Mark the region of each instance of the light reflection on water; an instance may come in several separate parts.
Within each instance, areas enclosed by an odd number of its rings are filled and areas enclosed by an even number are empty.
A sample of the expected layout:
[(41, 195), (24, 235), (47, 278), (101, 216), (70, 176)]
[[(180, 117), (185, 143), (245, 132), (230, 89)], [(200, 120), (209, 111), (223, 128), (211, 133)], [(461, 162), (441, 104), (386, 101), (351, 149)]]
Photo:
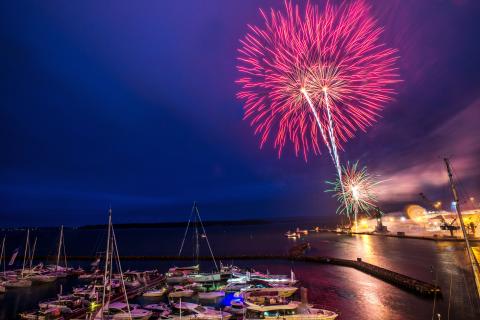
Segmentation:
[[(231, 227), (223, 226), (206, 228), (216, 255), (265, 254), (279, 254), (286, 253), (292, 244), (307, 241), (311, 243), (312, 249), (309, 254), (351, 259), (361, 258), (365, 261), (426, 281), (432, 282), (436, 274), (444, 295), (436, 301), (436, 311), (442, 314), (442, 319), (447, 319), (448, 303), (450, 299), (450, 319), (478, 319), (472, 312), (472, 282), (467, 274), (468, 266), (462, 244), (361, 235), (353, 236), (324, 233), (312, 233), (308, 237), (295, 242), (282, 236), (286, 230), (293, 229), (291, 225), (281, 224), (242, 226)], [(431, 319), (432, 313), (433, 301), (415, 296), (380, 280), (356, 270), (338, 266), (278, 261), (232, 261), (237, 265), (288, 274), (292, 268), (304, 286), (308, 287), (310, 301), (341, 313), (340, 319)], [(184, 229), (152, 229), (120, 230), (116, 232), (121, 255), (176, 255)], [(37, 302), (53, 296), (58, 292), (60, 283), (37, 286), (28, 289), (18, 289), (0, 297), (0, 319), (11, 319), (17, 311), (34, 308)], [(104, 232), (97, 230), (67, 230), (65, 235), (68, 253), (74, 255), (94, 255), (96, 251), (104, 251)], [(56, 231), (37, 231), (39, 254), (53, 253), (55, 248)], [(157, 268), (164, 272), (172, 263), (159, 261), (123, 261), (124, 269), (148, 269)], [(23, 241), (24, 234), (9, 232), (6, 237), (9, 244), (7, 252), (10, 252)], [(69, 290), (75, 281), (65, 280), (63, 284), (65, 291)], [(213, 264), (205, 262), (201, 266), (206, 269), (211, 268)], [(203, 245), (201, 254), (208, 255), (207, 248)], [(451, 282), (452, 298), (448, 299)], [(74, 266), (84, 262), (71, 262)], [(193, 247), (185, 255), (192, 254)]]

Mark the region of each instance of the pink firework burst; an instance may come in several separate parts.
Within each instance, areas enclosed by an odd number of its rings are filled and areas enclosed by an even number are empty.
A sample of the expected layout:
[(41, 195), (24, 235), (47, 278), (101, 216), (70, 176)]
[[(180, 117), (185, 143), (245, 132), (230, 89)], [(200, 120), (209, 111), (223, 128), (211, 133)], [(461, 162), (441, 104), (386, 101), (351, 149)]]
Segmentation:
[[(260, 10), (265, 22), (262, 27), (249, 25), (249, 31), (241, 41), (238, 69), (243, 76), (236, 81), (242, 86), (236, 97), (246, 102), (244, 119), (248, 119), (261, 139), (261, 147), (267, 142), (270, 136), (274, 136), (274, 145), (280, 156), (287, 141), (291, 141), (297, 155), (301, 152), (306, 160), (309, 152), (319, 154), (322, 140), (338, 166), (337, 144), (345, 143), (359, 129), (364, 131), (376, 121), (383, 106), (392, 99), (394, 93), (393, 84), (400, 81), (395, 63), (397, 58), (395, 49), (388, 48), (379, 40), (383, 30), (369, 12), (370, 7), (362, 1), (336, 7), (327, 3), (322, 11), (318, 6), (307, 3), (303, 14), (298, 6), (285, 1), (285, 12), (271, 10), (269, 15)], [(337, 159), (332, 154), (332, 148)]]

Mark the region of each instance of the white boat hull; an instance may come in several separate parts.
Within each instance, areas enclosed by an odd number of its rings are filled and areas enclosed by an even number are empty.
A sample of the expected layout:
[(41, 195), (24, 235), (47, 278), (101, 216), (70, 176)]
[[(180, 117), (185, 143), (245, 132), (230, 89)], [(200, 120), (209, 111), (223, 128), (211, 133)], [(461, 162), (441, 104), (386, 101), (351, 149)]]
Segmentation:
[(151, 290), (153, 291), (148, 291), (144, 293), (143, 294), (144, 297), (162, 297), (166, 292), (166, 290)]
[(22, 279), (18, 280), (10, 280), (4, 283), (3, 285), (7, 288), (24, 288), (29, 287), (32, 285), (32, 281), (28, 279)]
[(190, 297), (192, 297), (194, 293), (194, 291), (192, 290), (184, 290), (182, 291), (172, 292), (168, 294), (168, 297), (171, 298)]
[(216, 291), (214, 292), (199, 292), (198, 294), (198, 298), (204, 300), (213, 300), (225, 296), (225, 292), (221, 291)]
[(57, 280), (57, 277), (52, 275), (34, 275), (36, 276), (31, 276), (30, 279), (35, 282), (45, 283), (49, 283), (53, 282)]

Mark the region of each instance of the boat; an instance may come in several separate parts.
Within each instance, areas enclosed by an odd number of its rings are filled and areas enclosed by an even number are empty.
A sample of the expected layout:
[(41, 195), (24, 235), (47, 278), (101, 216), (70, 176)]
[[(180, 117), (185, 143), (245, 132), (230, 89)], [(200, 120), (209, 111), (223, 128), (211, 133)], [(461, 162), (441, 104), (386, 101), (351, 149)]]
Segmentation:
[(57, 275), (46, 272), (42, 272), (44, 273), (40, 273), (32, 275), (28, 278), (34, 282), (47, 283), (53, 282), (57, 280)]
[[(178, 267), (170, 268), (168, 273), (166, 275), (168, 284), (175, 284), (182, 283), (186, 281), (191, 281), (199, 283), (212, 282), (220, 281), (230, 276), (230, 270), (226, 268), (219, 269), (217, 262), (215, 258), (199, 212), (196, 202), (194, 202), (180, 247), (178, 254), (178, 256), (181, 256), (183, 251), (185, 242), (189, 231), (190, 225), (194, 228), (193, 235), (195, 240), (193, 249), (195, 262), (196, 264), (190, 267)], [(216, 272), (210, 273), (199, 273), (199, 263), (198, 265), (200, 250), (200, 240), (205, 240), (209, 250), (213, 262), (215, 266)]]
[(168, 291), (166, 287), (162, 287), (160, 288), (156, 288), (145, 291), (143, 294), (144, 297), (161, 297), (165, 295), (167, 291)]
[(186, 287), (180, 286), (174, 286), (173, 289), (168, 295), (169, 298), (178, 298), (189, 297), (193, 296), (194, 292), (193, 290), (185, 288)]
[(273, 319), (292, 320), (333, 320), (337, 318), (338, 314), (332, 311), (315, 307), (312, 305), (307, 303), (306, 295), (306, 289), (302, 288), (302, 301), (291, 301), (284, 297), (279, 296), (271, 292), (252, 292), (245, 295), (244, 302), (246, 309), (243, 319), (248, 320)]
[(85, 274), (85, 270), (79, 266), (75, 269), (71, 269), (70, 272), (70, 274), (76, 276), (80, 276), (84, 274)]
[(41, 302), (38, 304), (40, 309), (60, 308), (67, 307), (71, 309), (76, 309), (83, 306), (84, 305), (86, 301), (81, 297), (80, 297), (73, 295), (65, 295), (67, 296), (58, 295), (58, 297), (53, 299), (48, 300)]
[(288, 238), (293, 239), (300, 238), (300, 236), (295, 232), (291, 232), (290, 230), (286, 232), (285, 235)]
[[(57, 277), (58, 278), (64, 278), (68, 276), (70, 271), (74, 269), (68, 268), (65, 250), (64, 233), (64, 229), (63, 224), (60, 228), (60, 232), (57, 249), (56, 264), (54, 265), (49, 265), (46, 267), (50, 272), (50, 274)], [(63, 252), (63, 258), (64, 266), (60, 266), (60, 259), (62, 255)]]
[(195, 283), (190, 283), (183, 286), (187, 289), (190, 289), (194, 291), (195, 293), (202, 292), (206, 292), (209, 290), (203, 284), (197, 283), (193, 282)]
[(270, 294), (271, 293), (279, 296), (280, 297), (289, 297), (293, 295), (298, 289), (297, 287), (284, 285), (280, 284), (274, 284), (259, 280), (251, 281), (243, 288), (241, 290), (234, 295), (239, 296), (244, 295), (247, 293), (257, 292), (258, 293), (266, 293)]
[(64, 315), (72, 313), (72, 312), (73, 311), (66, 307), (62, 307), (58, 308), (51, 308), (43, 310), (39, 310), (27, 312), (23, 312), (19, 314), (19, 315), (21, 319), (36, 320), (45, 320), (64, 319)]
[(291, 271), (290, 277), (286, 275), (276, 275), (266, 274), (256, 271), (251, 272), (247, 271), (248, 272), (233, 272), (231, 278), (227, 280), (227, 283), (247, 283), (251, 281), (258, 280), (274, 284), (294, 285), (298, 282), (295, 278), (295, 274)]
[[(144, 280), (144, 275), (142, 272), (132, 271), (127, 271), (123, 273), (123, 277), (125, 285), (128, 288), (137, 288), (141, 286), (145, 281)], [(117, 279), (121, 277), (121, 275), (116, 275)]]
[(199, 266), (198, 264), (193, 266), (179, 267), (174, 267), (170, 268), (166, 274), (166, 282), (169, 284), (179, 284), (189, 280), (189, 275), (193, 274), (197, 274), (199, 271)]
[(212, 291), (210, 292), (198, 292), (197, 294), (199, 299), (202, 300), (214, 300), (225, 296), (225, 292), (223, 291)]
[(92, 281), (103, 278), (103, 275), (99, 269), (95, 269), (93, 273), (86, 273), (79, 275), (78, 279), (84, 281)]
[(16, 278), (18, 279), (13, 279), (5, 281), (2, 285), (6, 288), (24, 288), (29, 287), (32, 285), (32, 281), (28, 279), (22, 278)]
[[(93, 309), (91, 318), (98, 320), (114, 319), (116, 320), (127, 319), (144, 320), (148, 319), (153, 315), (152, 311), (146, 310), (141, 308), (137, 305), (129, 304), (124, 278), (121, 266), (120, 258), (114, 229), (112, 223), (112, 211), (110, 207), (108, 218), (107, 241), (107, 247), (105, 253), (105, 269), (102, 283), (100, 289), (101, 303), (94, 304), (100, 307), (97, 310)], [(115, 281), (120, 284), (119, 288), (119, 294), (116, 298), (113, 295)], [(115, 264), (119, 275), (118, 279), (113, 279), (113, 267)], [(124, 300), (123, 302), (119, 301), (111, 303), (112, 299), (119, 299), (119, 298)]]
[(7, 288), (24, 288), (29, 287), (32, 285), (32, 281), (26, 277), (25, 277), (24, 273), (26, 265), (27, 253), (29, 258), (30, 256), (29, 252), (30, 248), (30, 244), (29, 239), (30, 232), (28, 228), (27, 231), (26, 241), (23, 259), (22, 268), (18, 275), (15, 275), (7, 277), (7, 279), (2, 285)]
[(197, 283), (214, 282), (218, 282), (222, 280), (222, 273), (218, 272), (214, 273), (209, 273), (211, 274), (206, 273), (202, 273), (190, 274), (186, 276), (187, 279)]
[(160, 302), (160, 303), (151, 304), (145, 305), (141, 308), (152, 311), (154, 314), (154, 316), (156, 316), (162, 319), (166, 319), (170, 315), (172, 311), (170, 307), (165, 303)]
[(247, 308), (245, 304), (242, 300), (238, 299), (236, 300), (232, 300), (230, 304), (230, 305), (225, 307), (225, 311), (226, 311), (236, 316), (243, 315), (246, 313)]
[[(180, 302), (172, 304), (173, 307), (179, 310), (182, 315), (181, 318), (184, 319), (200, 319), (202, 320), (219, 319), (229, 320), (232, 316), (230, 313), (223, 311), (216, 310), (212, 307), (203, 306), (201, 305), (189, 302)], [(185, 309), (187, 311), (191, 314), (183, 315), (182, 313)]]
[(169, 269), (168, 272), (180, 272), (188, 274), (193, 273), (198, 273), (199, 271), (199, 264), (195, 264), (197, 265), (182, 267), (176, 267), (176, 266)]
[(82, 286), (73, 288), (73, 293), (71, 293), (75, 296), (81, 297), (86, 300), (90, 300), (95, 299), (95, 301), (98, 297), (99, 288), (100, 290), (102, 287), (102, 285), (96, 285), (92, 284), (90, 285)]
[(115, 302), (108, 305), (108, 308), (104, 308), (102, 307), (95, 317), (94, 320), (138, 320), (147, 320), (153, 315), (152, 311), (140, 308), (138, 305), (119, 302)]
[(228, 284), (220, 288), (226, 292), (238, 292), (247, 287), (249, 285), (246, 283), (226, 283)]
[(36, 282), (47, 283), (52, 282), (58, 279), (57, 275), (53, 273), (51, 273), (47, 271), (40, 271), (36, 273), (29, 276), (28, 278), (34, 282)]
[(298, 301), (291, 301), (287, 303), (282, 303), (276, 304), (276, 303), (261, 305), (246, 301), (246, 310), (244, 318), (246, 320), (274, 319), (291, 320), (333, 320), (337, 318), (338, 314), (332, 311), (323, 309), (315, 308), (311, 305), (304, 305)]
[(296, 232), (299, 236), (300, 234), (307, 235), (309, 234), (309, 231), (306, 229), (303, 230), (297, 227), (296, 230)]

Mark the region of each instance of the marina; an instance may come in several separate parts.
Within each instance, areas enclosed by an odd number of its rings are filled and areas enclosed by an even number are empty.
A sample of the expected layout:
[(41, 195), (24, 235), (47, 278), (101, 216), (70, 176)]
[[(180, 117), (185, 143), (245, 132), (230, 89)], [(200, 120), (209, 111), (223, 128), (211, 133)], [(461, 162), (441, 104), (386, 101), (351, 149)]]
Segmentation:
[[(155, 269), (159, 270), (157, 276), (152, 273), (152, 277), (148, 283), (143, 283), (139, 286), (135, 287), (135, 281), (133, 275), (141, 275), (143, 272), (124, 271), (124, 275), (125, 280), (130, 279), (129, 281), (131, 287), (126, 290), (130, 303), (142, 306), (150, 305), (149, 308), (164, 308), (163, 304), (156, 306), (148, 295), (148, 292), (158, 292), (158, 297), (153, 299), (159, 303), (167, 303), (166, 307), (171, 308), (168, 304), (168, 300), (174, 299), (177, 300), (181, 298), (184, 302), (194, 303), (224, 309), (228, 309), (235, 308), (234, 296), (238, 293), (246, 294), (242, 293), (243, 283), (248, 276), (253, 281), (264, 281), (269, 279), (268, 274), (279, 274), (273, 279), (286, 283), (294, 283), (298, 288), (305, 286), (309, 288), (311, 302), (316, 304), (320, 303), (325, 309), (329, 309), (327, 304), (332, 304), (331, 309), (340, 315), (340, 318), (348, 317), (349, 312), (349, 308), (342, 307), (338, 308), (333, 300), (327, 299), (322, 305), (322, 300), (319, 300), (318, 291), (312, 284), (316, 282), (317, 275), (305, 273), (306, 270), (315, 269), (314, 265), (325, 266), (330, 266), (341, 269), (337, 270), (339, 274), (349, 274), (348, 268), (364, 273), (367, 278), (372, 276), (388, 283), (391, 283), (407, 294), (413, 298), (417, 293), (419, 297), (429, 297), (422, 304), (426, 303), (430, 305), (436, 300), (437, 308), (441, 308), (450, 298), (449, 291), (452, 289), (449, 283), (441, 283), (442, 291), (436, 290), (437, 287), (428, 282), (421, 279), (425, 279), (423, 273), (418, 274), (419, 270), (429, 269), (429, 267), (422, 266), (421, 261), (416, 271), (411, 271), (410, 274), (417, 275), (420, 279), (411, 278), (387, 269), (393, 266), (387, 260), (383, 262), (378, 260), (369, 254), (369, 251), (359, 251), (351, 253), (355, 256), (361, 256), (363, 260), (340, 258), (346, 253), (337, 252), (338, 258), (332, 258), (333, 254), (319, 256), (318, 253), (324, 245), (324, 241), (334, 244), (339, 239), (347, 240), (365, 244), (371, 242), (365, 242), (369, 235), (360, 235), (354, 236), (338, 235), (331, 233), (320, 233), (311, 232), (308, 237), (303, 239), (309, 241), (310, 245), (305, 242), (297, 243), (293, 243), (289, 240), (285, 239), (283, 250), (271, 250), (270, 254), (256, 254), (250, 250), (250, 253), (240, 249), (238, 251), (244, 254), (234, 255), (228, 255), (224, 253), (230, 249), (218, 245), (218, 250), (219, 254), (215, 254), (215, 261), (220, 262), (235, 261), (238, 267), (231, 269), (233, 271), (228, 277), (224, 277), (224, 290), (218, 285), (210, 289), (206, 289), (211, 285), (206, 281), (204, 286), (199, 283), (196, 285), (188, 284), (186, 288), (181, 290), (190, 290), (190, 297), (182, 295), (168, 299), (168, 295), (174, 288), (175, 284), (168, 285), (166, 276), (162, 275), (162, 269), (166, 274), (173, 271), (178, 272), (182, 271), (196, 276), (191, 278), (201, 279), (200, 275), (206, 279), (216, 274), (215, 270), (215, 266), (210, 255), (202, 255), (194, 257), (190, 256), (166, 255), (158, 256), (160, 255), (129, 255), (127, 250), (126, 254), (118, 256), (123, 265), (129, 265), (128, 269), (133, 270), (150, 270)], [(32, 287), (24, 289), (7, 289), (6, 296), (22, 294), (19, 290), (38, 290), (50, 285), (58, 286), (58, 283), (64, 283), (63, 295), (78, 289), (73, 287), (84, 286), (92, 279), (100, 280), (104, 277), (98, 278), (88, 270), (91, 261), (95, 261), (95, 256), (83, 256), (67, 255), (68, 265), (82, 266), (88, 273), (82, 275), (74, 274), (73, 270), (78, 270), (78, 268), (71, 268), (72, 272), (67, 278), (59, 278), (50, 284), (33, 284)], [(218, 232), (224, 228), (214, 227), (213, 232), (209, 232), (209, 237), (212, 244), (217, 249), (215, 245), (223, 236), (223, 232)], [(88, 305), (81, 309), (77, 310), (72, 315), (84, 317), (90, 307)], [(124, 295), (117, 294), (111, 297), (112, 302), (124, 303)], [(389, 241), (396, 241), (400, 245), (405, 242), (420, 241), (413, 239), (397, 239), (393, 238)], [(184, 232), (180, 229), (176, 229), (177, 237), (173, 237), (173, 234), (167, 229), (163, 229), (163, 233), (172, 234), (172, 238), (176, 238), (180, 240), (178, 235)], [(269, 272), (264, 265), (269, 265), (272, 271), (283, 265), (291, 265), (287, 268), (284, 267), (274, 273)], [(278, 240), (281, 241), (282, 237), (276, 230), (283, 228), (283, 224), (281, 224), (273, 229), (273, 234), (277, 234)], [(260, 267), (263, 272), (258, 271), (246, 273), (244, 272), (253, 266)], [(293, 297), (293, 301), (301, 301), (300, 294), (301, 290), (297, 290)], [(242, 227), (230, 227), (231, 232), (237, 232)], [(69, 245), (74, 252), (78, 252), (79, 248), (75, 246)], [(67, 230), (67, 234), (73, 235), (78, 231)], [(254, 238), (256, 242), (260, 243), (262, 235), (258, 234), (259, 239)], [(244, 238), (238, 242), (244, 244), (249, 242)], [(202, 245), (201, 253), (209, 249)], [(379, 237), (373, 237), (371, 241), (376, 242)], [(388, 266), (386, 270), (377, 266)], [(193, 265), (192, 262), (198, 261), (199, 265)], [(468, 319), (468, 312), (460, 311), (467, 315), (466, 319)], [(331, 236), (348, 238), (330, 238)], [(128, 231), (129, 235), (136, 230)], [(233, 287), (233, 291), (229, 291), (229, 287)], [(228, 266), (223, 266), (225, 272)], [(0, 295), (0, 302), (4, 298)], [(376, 262), (373, 264), (365, 261)], [(94, 275), (90, 277), (86, 277), (86, 275)], [(72, 287), (66, 283), (72, 283)], [(122, 232), (125, 236), (127, 231)], [(424, 242), (426, 244), (435, 242)], [(18, 256), (19, 261), (23, 260)], [(324, 271), (321, 278), (324, 278)], [(54, 298), (55, 294), (49, 297)], [(167, 312), (164, 309), (164, 316)], [(21, 233), (16, 233), (21, 237)], [(197, 246), (193, 244), (193, 249)], [(211, 295), (209, 290), (213, 290)], [(285, 254), (280, 253), (284, 250)], [(219, 293), (223, 290), (224, 294)], [(138, 276), (139, 279), (144, 276)], [(377, 286), (383, 286), (378, 283)], [(153, 293), (154, 298), (157, 295)], [(359, 274), (354, 277), (358, 278)], [(240, 285), (236, 284), (240, 281)], [(229, 301), (224, 303), (221, 301)], [(37, 258), (42, 255), (37, 255)], [(68, 244), (68, 237), (66, 241)]]

